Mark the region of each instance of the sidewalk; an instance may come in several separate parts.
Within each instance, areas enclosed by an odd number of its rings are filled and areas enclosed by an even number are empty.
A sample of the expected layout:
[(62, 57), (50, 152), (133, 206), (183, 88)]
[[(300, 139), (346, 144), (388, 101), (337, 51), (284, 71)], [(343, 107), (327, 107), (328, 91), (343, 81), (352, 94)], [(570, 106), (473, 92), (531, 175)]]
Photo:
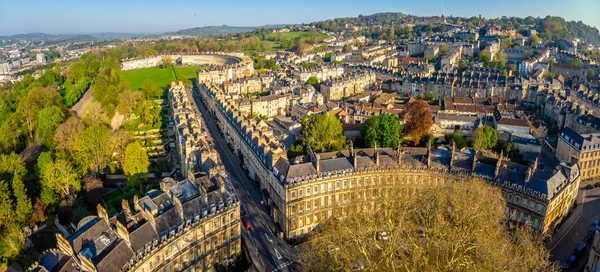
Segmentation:
[(546, 249), (552, 250), (566, 235), (580, 218), (583, 213), (584, 202), (586, 191), (581, 189), (577, 197), (577, 202), (578, 204), (576, 208), (574, 208), (566, 220), (561, 224), (559, 228), (555, 230), (550, 240), (546, 242)]

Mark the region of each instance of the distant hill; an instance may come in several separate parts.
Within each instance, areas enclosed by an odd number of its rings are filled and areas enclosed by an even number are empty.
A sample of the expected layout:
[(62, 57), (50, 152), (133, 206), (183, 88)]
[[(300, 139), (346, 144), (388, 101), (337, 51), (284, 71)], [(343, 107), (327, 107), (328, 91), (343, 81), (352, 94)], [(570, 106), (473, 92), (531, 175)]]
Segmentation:
[(89, 40), (96, 39), (102, 40), (107, 39), (129, 38), (146, 35), (147, 34), (119, 33), (107, 32), (105, 33), (76, 34), (55, 34), (37, 33), (17, 34), (9, 36), (0, 36), (0, 39), (19, 40), (34, 40), (61, 39)]
[(235, 34), (239, 33), (252, 31), (256, 29), (265, 28), (278, 28), (283, 27), (288, 25), (270, 25), (250, 27), (234, 26), (230, 26), (225, 25), (221, 26), (208, 26), (185, 29), (174, 32), (166, 33), (167, 34), (177, 35), (198, 36), (214, 36), (230, 34)]

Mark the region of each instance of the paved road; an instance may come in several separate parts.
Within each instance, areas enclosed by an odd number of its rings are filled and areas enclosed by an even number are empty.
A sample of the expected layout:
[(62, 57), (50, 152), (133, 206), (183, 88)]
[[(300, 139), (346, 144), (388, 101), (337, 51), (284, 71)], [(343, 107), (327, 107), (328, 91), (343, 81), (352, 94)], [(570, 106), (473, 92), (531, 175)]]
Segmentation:
[(259, 186), (254, 182), (249, 180), (242, 170), (240, 159), (232, 153), (224, 139), (218, 130), (215, 117), (209, 113), (201, 100), (198, 92), (194, 90), (193, 95), (194, 99), (200, 111), (204, 117), (206, 127), (210, 133), (223, 164), (230, 175), (232, 182), (241, 201), (241, 205), (246, 211), (253, 225), (253, 230), (247, 230), (242, 227), (242, 233), (243, 241), (250, 252), (254, 269), (258, 271), (300, 271), (300, 265), (296, 262), (298, 254), (298, 250), (292, 247), (283, 239), (276, 235), (278, 233), (277, 228), (268, 214), (266, 209), (266, 205), (262, 203)]
[[(576, 247), (585, 237), (588, 233), (590, 224), (596, 219), (600, 219), (600, 188), (595, 188), (590, 190), (579, 190), (579, 194), (578, 201), (583, 203), (583, 210), (580, 217), (576, 220), (560, 241), (551, 249), (551, 259), (554, 261), (559, 261), (561, 264), (568, 259), (571, 254)], [(591, 240), (579, 261), (576, 262), (574, 267), (568, 271), (580, 271), (585, 266), (589, 253)]]

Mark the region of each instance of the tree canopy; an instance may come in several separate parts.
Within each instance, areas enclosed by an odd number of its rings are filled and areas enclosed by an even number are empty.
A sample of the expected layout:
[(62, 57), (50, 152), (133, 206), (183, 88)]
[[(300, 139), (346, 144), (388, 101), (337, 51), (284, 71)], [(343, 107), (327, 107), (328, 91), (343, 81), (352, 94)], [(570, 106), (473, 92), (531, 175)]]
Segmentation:
[(481, 150), (494, 148), (497, 144), (498, 137), (497, 136), (497, 131), (493, 127), (489, 126), (484, 126), (476, 129), (473, 133), (473, 146), (476, 150), (481, 151)]
[(366, 146), (373, 147), (374, 142), (379, 147), (397, 147), (401, 137), (401, 128), (399, 118), (394, 115), (389, 114), (370, 116), (360, 127), (361, 137)]
[(346, 216), (337, 215), (319, 224), (319, 229), (312, 233), (300, 258), (308, 271), (349, 271), (361, 268), (368, 271), (545, 271), (550, 267), (549, 254), (543, 243), (528, 225), (515, 226), (508, 222), (504, 214), (506, 204), (498, 189), (478, 179), (464, 180), (448, 177), (445, 183), (438, 186), (418, 188), (406, 188), (399, 185), (393, 185), (389, 187), (373, 189), (377, 197), (372, 204), (362, 201), (346, 208)]
[(109, 128), (103, 125), (94, 125), (85, 129), (83, 132), (76, 136), (73, 148), (75, 152), (75, 156), (94, 173), (100, 173), (102, 169), (106, 166), (110, 157), (112, 149), (110, 144), (111, 140), (110, 138), (111, 132)]
[(126, 174), (130, 176), (135, 176), (135, 175), (148, 173), (148, 168), (150, 164), (146, 151), (142, 147), (138, 142), (133, 142), (128, 144), (125, 150), (124, 158), (123, 169)]
[(312, 114), (304, 117), (302, 121), (302, 132), (303, 136), (302, 139), (304, 147), (309, 148), (316, 152), (338, 151), (345, 147), (345, 137), (343, 134), (342, 124), (334, 115), (330, 114), (321, 115), (319, 114)]
[(401, 115), (404, 122), (404, 129), (405, 135), (409, 140), (415, 144), (419, 144), (422, 137), (428, 134), (430, 129), (433, 124), (432, 114), (427, 103), (422, 100), (417, 100), (411, 102), (407, 104), (404, 110)]

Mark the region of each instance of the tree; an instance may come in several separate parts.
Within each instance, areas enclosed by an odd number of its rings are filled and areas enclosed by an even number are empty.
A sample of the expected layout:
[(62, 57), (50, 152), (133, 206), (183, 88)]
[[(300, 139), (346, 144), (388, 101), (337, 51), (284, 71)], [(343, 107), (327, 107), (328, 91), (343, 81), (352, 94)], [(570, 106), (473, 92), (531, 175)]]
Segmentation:
[(497, 63), (496, 66), (498, 69), (503, 70), (506, 68), (506, 57), (503, 51), (502, 50), (497, 53), (496, 52), (495, 58)]
[(119, 161), (121, 167), (124, 168), (125, 151), (129, 143), (132, 141), (133, 137), (129, 131), (120, 129), (113, 132), (111, 136), (112, 152), (110, 153), (115, 154), (116, 159)]
[(587, 79), (591, 79), (595, 75), (594, 70), (590, 68), (591, 69), (588, 69), (586, 73), (586, 77)]
[(448, 176), (443, 184), (437, 186), (413, 187), (407, 188), (401, 185), (391, 185), (384, 188), (373, 188), (365, 190), (380, 192), (376, 200), (364, 200), (344, 209), (346, 216), (337, 216), (320, 222), (318, 231), (312, 232), (299, 258), (307, 271), (350, 271), (354, 270), (379, 271), (494, 271), (499, 269), (509, 271), (546, 271), (550, 268), (549, 253), (544, 246), (543, 240), (527, 224), (512, 226), (504, 214), (506, 203), (498, 188), (478, 179), (470, 179), (466, 180)]
[(486, 147), (486, 139), (485, 134), (482, 128), (480, 127), (473, 131), (473, 148), (477, 151), (479, 152), (485, 149)]
[(142, 98), (142, 93), (141, 93), (137, 91), (131, 91), (127, 89), (126, 89), (119, 94), (118, 98), (118, 102), (117, 109), (121, 115), (122, 114), (128, 116), (132, 113), (135, 108), (139, 107), (139, 104)]
[(401, 136), (401, 129), (399, 119), (395, 115), (387, 114), (369, 117), (360, 127), (361, 137), (367, 146), (372, 147), (375, 142), (378, 147), (397, 147)]
[(85, 125), (79, 117), (75, 116), (71, 116), (63, 123), (57, 128), (54, 137), (54, 141), (56, 144), (56, 150), (63, 151), (72, 152), (76, 136), (80, 134), (85, 129)]
[(533, 34), (531, 35), (530, 35), (528, 40), (530, 45), (533, 47), (534, 47), (540, 44), (540, 39), (537, 35)]
[(517, 69), (516, 64), (509, 64), (508, 67), (509, 70), (513, 72), (515, 72)]
[(41, 109), (53, 105), (61, 105), (61, 97), (55, 89), (51, 87), (47, 87), (45, 88), (32, 88), (28, 93), (20, 102), (17, 109), (17, 113), (22, 119), (24, 127), (28, 134), (28, 138), (32, 143), (35, 138), (34, 136), (38, 125), (38, 114)]
[(13, 219), (13, 210), (11, 196), (9, 187), (6, 181), (0, 179), (0, 226), (4, 226), (10, 224)]
[(318, 152), (337, 151), (343, 149), (345, 142), (345, 137), (343, 134), (342, 124), (334, 115), (330, 114), (321, 115), (319, 114), (312, 114), (304, 117), (302, 121), (303, 145), (304, 146), (313, 150), (311, 151)]
[(72, 193), (78, 192), (81, 188), (81, 183), (77, 174), (69, 160), (59, 158), (54, 161), (46, 165), (43, 173), (42, 186), (52, 190), (56, 194), (63, 198), (71, 196)]
[(75, 137), (74, 147), (75, 157), (81, 161), (89, 170), (96, 174), (100, 173), (107, 164), (111, 154), (112, 149), (110, 143), (110, 137), (111, 133), (110, 129), (103, 125), (92, 125), (84, 130), (84, 131)]
[(133, 142), (128, 144), (125, 150), (124, 160), (123, 167), (124, 172), (129, 176), (136, 176), (140, 174), (148, 173), (148, 168), (150, 164), (146, 151), (142, 147), (138, 142)]
[(162, 68), (167, 68), (173, 65), (173, 59), (169, 56), (163, 56), (162, 58), (161, 56), (161, 61), (160, 61)]
[(443, 55), (447, 53), (448, 51), (448, 46), (445, 44), (441, 44), (439, 47), (439, 53)]
[(142, 90), (146, 99), (149, 99), (155, 97), (160, 97), (162, 94), (162, 90), (161, 88), (156, 86), (151, 80), (147, 79), (145, 79), (142, 84)]
[(49, 106), (39, 111), (38, 116), (38, 127), (37, 134), (38, 138), (45, 146), (49, 147), (53, 147), (54, 145), (53, 137), (57, 128), (58, 128), (65, 119), (65, 116), (62, 110), (57, 106)]
[(483, 132), (485, 133), (486, 141), (485, 140), (486, 146), (484, 146), (488, 149), (494, 148), (497, 144), (498, 137), (497, 135), (497, 131), (492, 127), (487, 125), (483, 127)]
[(487, 54), (483, 53), (481, 53), (479, 57), (481, 62), (483, 62), (486, 67), (488, 67), (490, 62), (490, 58)]
[(320, 83), (317, 78), (318, 77), (312, 76), (306, 81), (306, 83), (305, 84), (313, 86), (317, 91), (320, 90)]
[(433, 124), (432, 114), (429, 109), (429, 105), (423, 100), (417, 100), (411, 102), (406, 105), (406, 107), (402, 113), (401, 116), (404, 122), (404, 127), (405, 135), (417, 146), (423, 136), (428, 134), (430, 129)]
[(297, 42), (292, 46), (291, 50), (295, 53), (300, 56), (304, 55), (308, 50), (309, 49), (309, 45), (304, 42)]
[(83, 62), (74, 62), (69, 68), (67, 75), (68, 80), (72, 83), (76, 84), (82, 79), (85, 77), (87, 68)]
[(456, 146), (458, 149), (462, 149), (466, 147), (467, 145), (467, 141), (465, 137), (463, 135), (461, 130), (459, 129), (458, 129), (454, 131), (453, 136), (453, 140), (456, 145)]
[(581, 59), (577, 58), (573, 59), (570, 63), (572, 65), (580, 67), (583, 67), (583, 61)]

